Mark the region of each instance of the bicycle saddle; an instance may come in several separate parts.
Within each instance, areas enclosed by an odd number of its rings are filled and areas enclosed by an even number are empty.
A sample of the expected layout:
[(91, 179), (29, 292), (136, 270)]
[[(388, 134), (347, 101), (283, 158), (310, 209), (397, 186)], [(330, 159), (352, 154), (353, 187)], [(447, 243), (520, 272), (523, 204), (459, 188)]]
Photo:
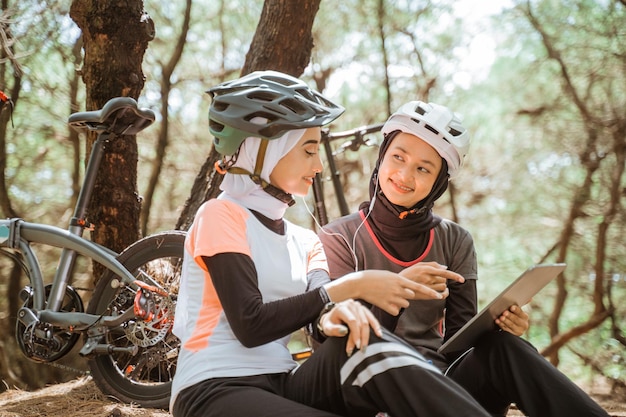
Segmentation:
[(152, 124), (155, 120), (155, 114), (152, 110), (143, 108), (143, 109), (138, 108), (137, 102), (131, 97), (117, 97), (111, 99), (99, 110), (80, 112), (74, 113), (69, 116), (68, 121), (69, 125), (78, 130), (86, 128), (93, 131), (113, 133), (119, 135), (134, 135)]

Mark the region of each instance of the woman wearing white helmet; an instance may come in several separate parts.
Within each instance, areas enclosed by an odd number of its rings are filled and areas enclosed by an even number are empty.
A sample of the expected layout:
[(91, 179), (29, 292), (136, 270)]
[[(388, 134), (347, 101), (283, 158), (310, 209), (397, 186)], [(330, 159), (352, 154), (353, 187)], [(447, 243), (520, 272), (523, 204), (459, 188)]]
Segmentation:
[[(432, 211), (434, 203), (447, 189), (449, 179), (457, 174), (469, 149), (469, 136), (459, 117), (445, 107), (437, 104), (414, 101), (404, 105), (388, 119), (382, 129), (384, 136), (370, 184), (370, 201), (363, 203), (358, 212), (338, 219), (325, 226), (318, 234), (326, 252), (332, 279), (337, 279), (350, 272), (368, 269), (382, 269), (399, 273), (438, 291), (448, 291), (448, 297), (440, 300), (413, 301), (398, 315), (389, 315), (375, 306), (371, 310), (384, 326), (408, 342), (440, 369), (474, 396), (482, 406), (494, 416), (504, 416), (513, 402), (529, 416), (609, 416), (595, 402), (540, 355), (535, 348), (519, 337), (528, 329), (528, 315), (518, 306), (513, 306), (495, 321), (501, 330), (488, 333), (468, 352), (453, 352), (448, 355), (438, 354), (437, 349), (477, 313), (477, 261), (472, 237), (468, 231), (452, 221), (438, 217)], [(418, 384), (414, 389), (429, 391), (434, 398), (438, 395), (437, 389), (427, 384)], [(450, 280), (451, 273), (457, 278)]]
[[(171, 410), (174, 417), (293, 417), (374, 416), (380, 410), (396, 416), (489, 416), (468, 393), (440, 372), (417, 351), (381, 327), (369, 309), (350, 297), (362, 297), (395, 315), (411, 298), (440, 299), (448, 295), (388, 271), (363, 271), (331, 283), (324, 254), (316, 234), (282, 218), (294, 195), (305, 195), (322, 166), (319, 154), (322, 126), (339, 116), (343, 110), (294, 77), (272, 71), (261, 71), (209, 89), (213, 99), (208, 119), (217, 150), (225, 156), (218, 169), (226, 175), (221, 187), (224, 193), (201, 206), (186, 237), (184, 262), (173, 332), (182, 342), (172, 387)], [(300, 367), (292, 358), (287, 345), (292, 332), (310, 325), (314, 336), (324, 343)], [(435, 387), (442, 398), (431, 398), (428, 391), (415, 392), (418, 382)], [(373, 289), (353, 284), (359, 280), (384, 283)]]

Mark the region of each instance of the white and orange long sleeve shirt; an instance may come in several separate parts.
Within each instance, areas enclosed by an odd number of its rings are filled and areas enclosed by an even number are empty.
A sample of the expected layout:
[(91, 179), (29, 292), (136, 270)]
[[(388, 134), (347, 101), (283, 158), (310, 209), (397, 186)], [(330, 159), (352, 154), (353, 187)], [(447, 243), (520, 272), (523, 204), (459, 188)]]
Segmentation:
[(319, 239), (314, 232), (284, 220), (284, 234), (277, 233), (264, 225), (251, 211), (228, 199), (210, 199), (199, 210), (186, 238), (183, 270), (175, 316), (174, 333), (182, 341), (172, 391), (172, 405), (181, 389), (210, 378), (244, 376), (288, 372), (296, 367), (287, 346), (291, 333), (315, 321), (326, 300), (321, 284), (329, 281), (326, 259)]

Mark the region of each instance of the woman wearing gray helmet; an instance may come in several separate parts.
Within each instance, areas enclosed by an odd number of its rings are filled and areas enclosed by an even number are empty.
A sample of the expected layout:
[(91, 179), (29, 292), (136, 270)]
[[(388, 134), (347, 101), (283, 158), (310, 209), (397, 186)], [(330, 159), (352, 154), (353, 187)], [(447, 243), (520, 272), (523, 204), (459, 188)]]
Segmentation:
[[(382, 127), (384, 138), (370, 183), (370, 201), (362, 204), (358, 212), (333, 221), (318, 233), (327, 254), (331, 277), (335, 279), (354, 271), (366, 269), (383, 269), (399, 273), (438, 291), (448, 291), (448, 297), (440, 300), (414, 301), (398, 315), (387, 314), (375, 306), (371, 309), (381, 323), (408, 342), (439, 368), (473, 395), (493, 416), (504, 416), (512, 402), (530, 416), (608, 416), (605, 412), (581, 390), (541, 356), (536, 349), (519, 337), (528, 329), (528, 315), (518, 306), (513, 306), (495, 321), (500, 330), (485, 334), (469, 352), (454, 352), (445, 356), (437, 352), (438, 348), (477, 313), (477, 263), (473, 240), (469, 232), (454, 222), (436, 216), (432, 211), (434, 203), (447, 189), (449, 179), (458, 174), (469, 148), (469, 136), (458, 115), (438, 104), (413, 101), (401, 106)], [(429, 390), (434, 397), (438, 392), (426, 384), (418, 384), (415, 390)], [(458, 279), (449, 280), (453, 270)]]
[[(175, 417), (200, 416), (230, 417), (271, 416), (374, 416), (380, 410), (396, 416), (487, 416), (474, 399), (400, 339), (382, 329), (369, 308), (351, 298), (363, 298), (396, 315), (412, 299), (441, 299), (446, 295), (390, 271), (362, 271), (331, 283), (324, 254), (316, 234), (282, 218), (294, 195), (305, 196), (322, 165), (318, 152), (322, 125), (330, 122), (344, 111), (296, 78), (272, 71), (260, 71), (208, 90), (213, 99), (208, 119), (217, 149), (224, 155), (218, 169), (225, 174), (219, 197), (205, 203), (197, 213), (185, 243), (185, 256), (173, 331), (182, 341), (172, 388), (171, 411)], [(287, 346), (291, 333), (309, 325), (313, 336), (324, 342), (301, 366), (293, 361)], [(441, 398), (432, 398), (429, 392), (416, 392), (414, 387), (423, 382), (436, 389)], [(375, 291), (354, 284), (364, 281), (386, 283)]]

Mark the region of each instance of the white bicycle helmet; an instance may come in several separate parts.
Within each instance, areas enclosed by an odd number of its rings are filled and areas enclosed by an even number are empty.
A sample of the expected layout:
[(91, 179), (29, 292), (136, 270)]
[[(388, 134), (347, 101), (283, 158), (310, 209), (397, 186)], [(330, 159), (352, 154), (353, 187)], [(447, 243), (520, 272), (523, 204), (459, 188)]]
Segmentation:
[(385, 135), (397, 130), (417, 136), (433, 147), (447, 163), (450, 178), (454, 177), (462, 165), (470, 145), (470, 137), (467, 131), (461, 124), (462, 120), (458, 114), (454, 113), (446, 107), (435, 103), (426, 103), (419, 101), (411, 101), (401, 106), (385, 123), (381, 131)]

